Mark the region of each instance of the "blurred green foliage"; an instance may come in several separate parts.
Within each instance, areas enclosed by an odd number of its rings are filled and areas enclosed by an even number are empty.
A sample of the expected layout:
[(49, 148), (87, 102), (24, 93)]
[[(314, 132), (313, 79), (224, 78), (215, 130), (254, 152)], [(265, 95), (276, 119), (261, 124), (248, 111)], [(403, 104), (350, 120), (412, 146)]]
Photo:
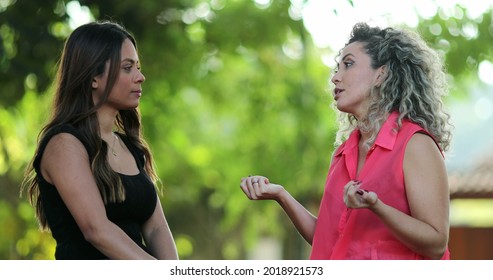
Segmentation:
[[(120, 22), (135, 35), (146, 80), (141, 104), (144, 132), (152, 149), (163, 185), (162, 203), (177, 244), (181, 259), (246, 259), (262, 236), (273, 237), (281, 243), (283, 259), (305, 259), (309, 248), (291, 225), (278, 205), (270, 201), (249, 201), (239, 189), (240, 178), (253, 174), (267, 175), (272, 181), (283, 185), (310, 210), (317, 213), (337, 127), (327, 86), (329, 71), (320, 58), (322, 54), (334, 54), (333, 50), (315, 48), (302, 22), (289, 17), (290, 0), (276, 0), (263, 6), (249, 0), (189, 0), (151, 1), (111, 0), (107, 1), (79, 0), (80, 4), (89, 8), (95, 19), (110, 19)], [(19, 198), (19, 187), (25, 167), (33, 155), (38, 133), (46, 120), (51, 100), (53, 71), (65, 38), (70, 31), (67, 0), (45, 0), (42, 5), (33, 5), (24, 1), (0, 1), (0, 179), (0, 259), (53, 259), (55, 244), (49, 232), (40, 232), (25, 196)], [(485, 32), (481, 21), (465, 18), (458, 20), (476, 22), (479, 31), (476, 39), (464, 39), (462, 35), (447, 35), (448, 19), (437, 17), (423, 21), (419, 28), (436, 47), (443, 46), (443, 41), (436, 40), (429, 26), (439, 24), (444, 32), (437, 36), (449, 42), (450, 47), (444, 50), (448, 64), (454, 66), (453, 76), (468, 77), (478, 68), (476, 64), (460, 68), (465, 47), (476, 61), (492, 54), (479, 51), (491, 42), (491, 33)], [(484, 14), (484, 24), (491, 24), (491, 12)]]
[(478, 67), (482, 61), (493, 61), (493, 48), (490, 47), (493, 40), (493, 11), (491, 8), (478, 16), (471, 15), (466, 8), (459, 5), (455, 5), (454, 9), (439, 9), (436, 15), (430, 18), (421, 19), (418, 28), (418, 32), (436, 49), (442, 52), (446, 60), (446, 67), (449, 74), (453, 77), (451, 80), (451, 86), (454, 97), (467, 97), (470, 91), (472, 86), (478, 86)]

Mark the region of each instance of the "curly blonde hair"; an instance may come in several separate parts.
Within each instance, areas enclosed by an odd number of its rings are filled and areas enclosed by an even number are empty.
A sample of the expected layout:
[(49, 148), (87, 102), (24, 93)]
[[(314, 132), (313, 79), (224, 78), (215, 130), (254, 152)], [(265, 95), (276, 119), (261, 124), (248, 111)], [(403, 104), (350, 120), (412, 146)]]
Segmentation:
[(362, 120), (358, 120), (352, 115), (343, 112), (339, 112), (340, 127), (336, 137), (336, 146), (346, 140), (351, 131), (358, 128), (371, 134), (366, 144), (372, 146), (382, 125), (390, 113), (397, 111), (399, 115), (397, 122), (399, 129), (404, 118), (418, 124), (431, 133), (443, 151), (448, 151), (452, 136), (450, 118), (449, 114), (445, 112), (442, 97), (448, 95), (448, 89), (447, 76), (441, 58), (418, 34), (408, 30), (399, 30), (392, 28), (371, 27), (365, 23), (357, 23), (353, 28), (349, 40), (345, 46), (355, 42), (363, 42), (366, 52), (371, 58), (372, 68), (376, 69), (382, 66), (386, 67), (387, 76), (381, 85), (373, 87), (370, 92), (370, 103), (367, 116)]

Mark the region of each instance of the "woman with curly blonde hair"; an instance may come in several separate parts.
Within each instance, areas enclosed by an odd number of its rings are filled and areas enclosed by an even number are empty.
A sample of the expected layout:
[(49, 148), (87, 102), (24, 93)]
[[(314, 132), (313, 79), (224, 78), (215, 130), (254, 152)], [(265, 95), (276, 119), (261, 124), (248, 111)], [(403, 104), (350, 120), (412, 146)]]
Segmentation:
[(348, 42), (339, 54), (337, 70), (331, 80), (334, 85), (334, 104), (339, 112), (340, 128), (337, 134), (335, 151), (327, 177), (318, 217), (311, 214), (280, 185), (270, 183), (265, 176), (250, 176), (241, 180), (240, 186), (249, 199), (274, 199), (281, 205), (300, 233), (312, 246), (311, 259), (449, 259), (450, 255), (447, 247), (449, 232), (449, 195), (447, 177), (443, 154), (448, 149), (451, 139), (449, 115), (444, 111), (442, 99), (448, 92), (444, 68), (439, 56), (417, 34), (410, 31), (387, 28), (370, 27), (367, 23), (359, 23), (354, 26)]

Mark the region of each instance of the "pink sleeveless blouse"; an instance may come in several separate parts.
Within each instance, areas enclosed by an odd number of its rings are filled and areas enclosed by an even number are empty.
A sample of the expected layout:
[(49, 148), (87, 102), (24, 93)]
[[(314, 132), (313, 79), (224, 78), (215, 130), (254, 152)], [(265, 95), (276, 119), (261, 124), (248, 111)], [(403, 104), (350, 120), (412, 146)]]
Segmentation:
[[(432, 136), (420, 126), (407, 120), (403, 120), (402, 128), (397, 132), (396, 121), (399, 114), (394, 112), (386, 120), (373, 146), (368, 153), (365, 163), (357, 177), (357, 170), (359, 130), (353, 131), (347, 141), (337, 149), (327, 176), (324, 193), (321, 203), (312, 245), (310, 259), (427, 259), (414, 252), (398, 241), (380, 219), (368, 209), (348, 209), (343, 202), (343, 187), (351, 180), (359, 180), (363, 182), (363, 188), (377, 193), (380, 199), (389, 205), (409, 215), (410, 211), (406, 195), (403, 170), (403, 162), (406, 145), (413, 135), (418, 132)], [(442, 259), (450, 259), (448, 248)]]

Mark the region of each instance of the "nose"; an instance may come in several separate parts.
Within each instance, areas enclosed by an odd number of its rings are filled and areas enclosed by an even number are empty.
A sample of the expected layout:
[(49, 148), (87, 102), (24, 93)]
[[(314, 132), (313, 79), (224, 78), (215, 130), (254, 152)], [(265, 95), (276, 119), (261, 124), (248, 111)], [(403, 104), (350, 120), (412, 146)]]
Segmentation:
[(137, 82), (139, 83), (143, 83), (145, 81), (145, 77), (141, 71), (139, 69), (139, 72), (137, 78)]
[(340, 74), (339, 72), (335, 72), (332, 77), (331, 80), (331, 82), (335, 85), (340, 82)]

